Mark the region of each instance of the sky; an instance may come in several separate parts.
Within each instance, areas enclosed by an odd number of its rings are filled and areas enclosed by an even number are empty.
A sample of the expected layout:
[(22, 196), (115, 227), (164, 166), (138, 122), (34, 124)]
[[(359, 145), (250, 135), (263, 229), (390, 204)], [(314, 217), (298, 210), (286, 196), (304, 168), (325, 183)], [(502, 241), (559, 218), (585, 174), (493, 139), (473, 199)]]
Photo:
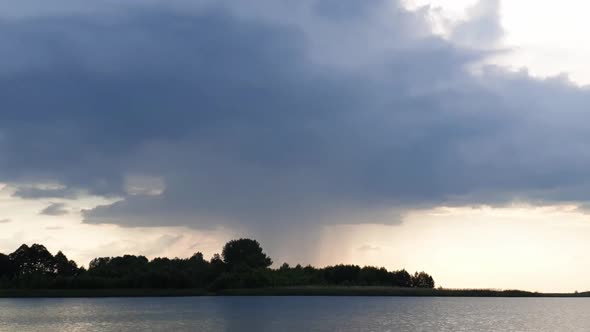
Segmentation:
[(234, 0), (98, 0), (82, 5), (76, 0), (0, 2), (0, 252), (10, 253), (23, 243), (44, 243), (54, 253), (61, 250), (82, 265), (99, 256), (138, 254), (149, 256), (188, 257), (198, 250), (210, 257), (233, 237), (256, 237), (276, 263), (324, 265), (346, 263), (430, 272), (439, 286), (453, 288), (489, 288), (552, 291), (588, 291), (590, 218), (588, 213), (590, 184), (589, 88), (590, 80), (588, 23), (583, 15), (590, 6), (579, 1), (421, 0), (253, 0), (246, 3)]

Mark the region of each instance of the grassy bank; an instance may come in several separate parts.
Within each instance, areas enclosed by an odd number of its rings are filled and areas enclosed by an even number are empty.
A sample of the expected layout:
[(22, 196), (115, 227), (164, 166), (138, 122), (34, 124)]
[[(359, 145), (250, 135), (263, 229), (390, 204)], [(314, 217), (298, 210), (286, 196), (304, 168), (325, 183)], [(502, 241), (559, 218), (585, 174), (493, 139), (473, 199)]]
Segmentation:
[(75, 297), (170, 297), (193, 296), (407, 296), (430, 297), (590, 297), (590, 293), (537, 293), (514, 290), (469, 290), (402, 288), (388, 287), (367, 287), (357, 286), (353, 287), (331, 286), (308, 286), (306, 287), (292, 287), (245, 289), (232, 289), (215, 292), (208, 292), (202, 289), (66, 289), (62, 290), (56, 289), (8, 289), (0, 290), (0, 298), (52, 297), (58, 298)]

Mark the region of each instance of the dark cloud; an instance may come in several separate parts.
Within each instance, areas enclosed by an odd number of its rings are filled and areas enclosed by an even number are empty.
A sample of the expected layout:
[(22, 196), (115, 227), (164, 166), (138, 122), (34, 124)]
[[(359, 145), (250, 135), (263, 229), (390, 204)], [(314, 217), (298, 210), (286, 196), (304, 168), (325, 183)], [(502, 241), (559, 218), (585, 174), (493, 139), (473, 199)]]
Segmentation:
[(77, 197), (82, 193), (78, 191), (65, 188), (51, 189), (31, 187), (19, 187), (14, 191), (13, 196), (16, 197), (27, 199), (55, 198), (70, 198), (72, 199)]
[(62, 216), (68, 214), (69, 212), (66, 207), (67, 206), (63, 203), (53, 203), (48, 206), (42, 210), (40, 212), (41, 215), (54, 216)]
[[(16, 195), (29, 198), (52, 196), (65, 197), (79, 192), (123, 198), (116, 203), (83, 212), (86, 222), (141, 226), (180, 225), (203, 227), (221, 224), (260, 228), (332, 223), (375, 222), (365, 216), (389, 208), (397, 211), (446, 204), (501, 204), (517, 199), (536, 201), (586, 201), (588, 167), (586, 113), (590, 93), (562, 79), (536, 80), (524, 72), (512, 73), (491, 66), (474, 75), (467, 69), (487, 54), (462, 47), (426, 32), (427, 22), (422, 12), (410, 12), (389, 2), (312, 0), (293, 3), (281, 10), (269, 2), (258, 0), (252, 6), (262, 9), (254, 13), (236, 2), (226, 1), (195, 7), (181, 1), (140, 6), (131, 11), (74, 14), (1, 21), (0, 39), (8, 46), (0, 49), (0, 98), (4, 112), (0, 113), (0, 180), (12, 183), (59, 182), (64, 190), (18, 190)], [(160, 195), (127, 194), (126, 179), (136, 174), (160, 178), (165, 188)], [(493, 36), (491, 25), (475, 20), (471, 22)], [(495, 18), (493, 10), (480, 16)]]

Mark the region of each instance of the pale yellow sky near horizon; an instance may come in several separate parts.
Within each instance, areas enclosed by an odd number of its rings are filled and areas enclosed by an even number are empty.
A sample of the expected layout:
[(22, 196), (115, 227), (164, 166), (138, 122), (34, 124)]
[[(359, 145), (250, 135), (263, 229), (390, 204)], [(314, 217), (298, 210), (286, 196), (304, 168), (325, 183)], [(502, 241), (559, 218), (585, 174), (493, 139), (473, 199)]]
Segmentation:
[[(439, 285), (452, 288), (482, 288), (523, 289), (537, 291), (577, 291), (590, 290), (590, 257), (584, 254), (590, 250), (590, 216), (569, 205), (536, 207), (524, 205), (471, 208), (470, 207), (440, 208), (410, 212), (401, 225), (387, 225), (391, 220), (368, 220), (374, 224), (320, 227), (317, 242), (317, 257), (300, 257), (296, 247), (280, 251), (266, 250), (278, 265), (283, 262), (322, 265), (340, 263), (383, 266), (392, 269), (405, 268), (410, 271), (426, 271), (432, 274)], [(241, 230), (229, 229), (196, 230), (184, 228), (125, 228), (109, 225), (88, 225), (81, 222), (80, 210), (106, 203), (104, 199), (93, 197), (76, 200), (50, 200), (28, 201), (12, 197), (9, 187), (0, 192), (0, 252), (9, 253), (23, 243), (41, 242), (54, 253), (61, 250), (84, 266), (93, 257), (125, 254), (142, 254), (151, 258), (156, 256), (187, 257), (199, 250), (208, 257), (219, 251), (224, 242), (232, 238), (244, 235)], [(506, 34), (499, 45), (513, 50), (501, 58), (493, 59), (495, 63), (515, 69), (526, 66), (532, 74), (542, 77), (566, 72), (578, 84), (590, 84), (590, 66), (584, 62), (590, 57), (590, 37), (584, 32), (590, 30), (590, 22), (583, 17), (590, 5), (582, 1), (564, 0), (559, 2), (523, 0), (513, 1), (503, 0), (501, 15)], [(441, 6), (444, 14), (459, 20), (474, 0), (409, 0), (415, 4)], [(38, 215), (40, 210), (55, 202), (65, 202), (69, 213), (61, 216)]]

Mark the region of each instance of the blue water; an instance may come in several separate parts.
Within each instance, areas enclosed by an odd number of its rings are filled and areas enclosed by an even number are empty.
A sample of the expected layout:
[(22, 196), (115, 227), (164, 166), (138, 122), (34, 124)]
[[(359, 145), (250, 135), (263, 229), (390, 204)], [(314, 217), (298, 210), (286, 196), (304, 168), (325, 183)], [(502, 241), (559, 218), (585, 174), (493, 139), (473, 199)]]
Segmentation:
[(590, 331), (590, 299), (470, 298), (407, 298), (385, 297), (194, 297), (190, 298), (117, 298), (95, 299), (0, 299), (0, 331), (28, 332), (33, 331), (118, 331), (170, 331), (324, 331), (328, 332), (343, 331), (529, 331), (533, 332), (580, 331)]

